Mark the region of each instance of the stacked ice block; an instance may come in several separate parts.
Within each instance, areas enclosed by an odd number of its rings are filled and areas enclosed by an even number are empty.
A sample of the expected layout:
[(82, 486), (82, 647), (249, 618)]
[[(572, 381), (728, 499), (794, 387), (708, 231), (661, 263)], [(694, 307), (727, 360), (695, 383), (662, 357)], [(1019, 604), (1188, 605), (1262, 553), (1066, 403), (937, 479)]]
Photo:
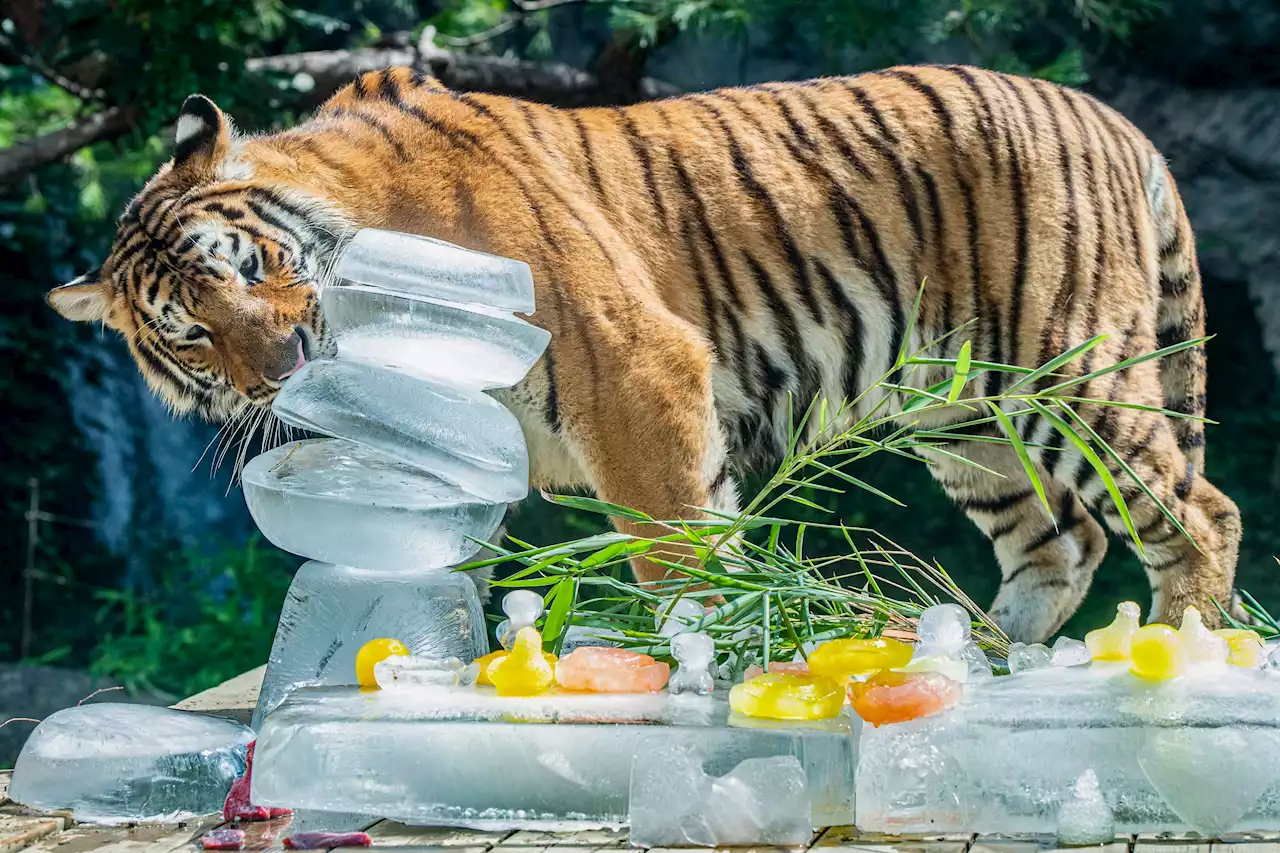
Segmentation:
[(450, 569), (472, 557), (500, 526), (507, 503), (523, 498), (528, 490), (528, 453), (515, 416), (483, 391), (514, 385), (533, 367), (549, 341), (548, 333), (514, 316), (534, 310), (533, 282), (527, 265), (416, 236), (371, 229), (358, 232), (338, 261), (335, 283), (322, 292), (321, 309), (338, 346), (335, 357), (307, 363), (284, 384), (272, 407), (283, 422), (331, 437), (291, 443), (257, 457), (245, 469), (243, 483), (249, 509), (265, 536), (279, 547), (312, 560), (297, 573), (284, 607), (255, 716), (255, 729), (290, 691), (302, 686), (354, 684), (354, 657), (363, 643), (382, 636), (401, 639), (413, 654), (469, 661), (487, 652), (482, 609), (472, 580)]

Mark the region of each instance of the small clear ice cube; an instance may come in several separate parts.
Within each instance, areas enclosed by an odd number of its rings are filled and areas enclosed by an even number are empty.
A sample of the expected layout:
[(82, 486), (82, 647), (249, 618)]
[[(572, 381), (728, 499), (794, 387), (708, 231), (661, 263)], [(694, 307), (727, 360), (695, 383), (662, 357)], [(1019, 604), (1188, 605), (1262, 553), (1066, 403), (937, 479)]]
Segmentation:
[(1051, 662), (1052, 666), (1067, 667), (1078, 666), (1090, 663), (1092, 658), (1087, 645), (1082, 641), (1063, 636), (1057, 639), (1053, 645), (1051, 652)]
[(1032, 644), (1014, 643), (1010, 645), (1008, 656), (1008, 663), (1011, 675), (1051, 666), (1053, 656), (1051, 650), (1043, 644)]
[(958, 652), (971, 637), (971, 622), (968, 612), (957, 604), (942, 604), (927, 608), (920, 615), (917, 627), (917, 635), (920, 645), (946, 652)]

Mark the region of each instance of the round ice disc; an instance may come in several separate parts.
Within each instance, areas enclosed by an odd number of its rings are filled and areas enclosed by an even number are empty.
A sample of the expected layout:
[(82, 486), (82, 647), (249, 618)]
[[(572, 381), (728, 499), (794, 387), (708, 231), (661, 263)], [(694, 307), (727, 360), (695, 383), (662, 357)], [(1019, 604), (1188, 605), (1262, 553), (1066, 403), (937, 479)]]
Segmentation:
[(254, 458), (243, 470), (243, 486), (250, 513), (267, 538), (281, 549), (315, 560), (378, 569), (421, 570), (447, 568), (465, 561), (481, 549), (473, 539), (486, 540), (499, 528), (507, 505), (484, 501), (418, 468), (389, 458), (358, 444), (334, 439), (317, 439), (286, 444)]
[(526, 497), (529, 488), (528, 455), (523, 433), (515, 415), (479, 390), (453, 387), (362, 363), (325, 359), (306, 363), (285, 383), (271, 405), (276, 417), (293, 426), (358, 443), (389, 457), (416, 466), (485, 500), (512, 502)]

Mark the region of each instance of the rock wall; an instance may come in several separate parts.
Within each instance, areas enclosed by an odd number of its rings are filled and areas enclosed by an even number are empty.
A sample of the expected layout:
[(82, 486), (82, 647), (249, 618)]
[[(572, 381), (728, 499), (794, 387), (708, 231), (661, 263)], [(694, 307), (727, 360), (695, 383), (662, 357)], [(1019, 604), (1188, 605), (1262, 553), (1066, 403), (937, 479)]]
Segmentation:
[(1164, 154), (1176, 179), (1197, 235), (1200, 263), (1206, 288), (1246, 283), (1274, 370), (1280, 374), (1280, 230), (1276, 229), (1275, 211), (1280, 209), (1280, 88), (1254, 87), (1198, 89), (1139, 75), (1109, 75), (1096, 82), (1097, 94), (1139, 126)]

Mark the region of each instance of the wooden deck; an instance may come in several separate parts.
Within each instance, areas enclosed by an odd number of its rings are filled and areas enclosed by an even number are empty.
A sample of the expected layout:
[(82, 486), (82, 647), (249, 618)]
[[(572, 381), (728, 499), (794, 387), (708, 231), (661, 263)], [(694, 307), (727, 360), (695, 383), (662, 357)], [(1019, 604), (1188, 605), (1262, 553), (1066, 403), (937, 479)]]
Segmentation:
[[(205, 832), (224, 825), (218, 815), (174, 825), (150, 825), (131, 827), (103, 827), (74, 823), (65, 816), (35, 814), (7, 800), (9, 772), (0, 770), (0, 853), (192, 853), (200, 849), (199, 839)], [(409, 827), (384, 819), (363, 827), (373, 839), (375, 848), (390, 847), (397, 853), (590, 853), (628, 848), (626, 832), (586, 831), (573, 833), (513, 832), (486, 832), (458, 829)], [(1050, 853), (1058, 848), (1051, 838), (954, 835), (931, 837), (894, 837), (862, 832), (849, 827), (835, 827), (816, 833), (808, 849), (817, 853), (856, 851), (863, 853)], [(1276, 833), (1246, 834), (1210, 841), (1194, 836), (1157, 835), (1117, 838), (1112, 844), (1088, 849), (1102, 853), (1280, 853), (1280, 827)], [(252, 713), (263, 671), (259, 668), (174, 706), (247, 722)], [(282, 839), (291, 832), (289, 818), (239, 826), (246, 831), (246, 850), (265, 851), (283, 850)], [(739, 848), (735, 853), (783, 853), (784, 848)], [(704, 847), (680, 853), (707, 853)], [(664, 853), (675, 848), (654, 848), (653, 853)]]

